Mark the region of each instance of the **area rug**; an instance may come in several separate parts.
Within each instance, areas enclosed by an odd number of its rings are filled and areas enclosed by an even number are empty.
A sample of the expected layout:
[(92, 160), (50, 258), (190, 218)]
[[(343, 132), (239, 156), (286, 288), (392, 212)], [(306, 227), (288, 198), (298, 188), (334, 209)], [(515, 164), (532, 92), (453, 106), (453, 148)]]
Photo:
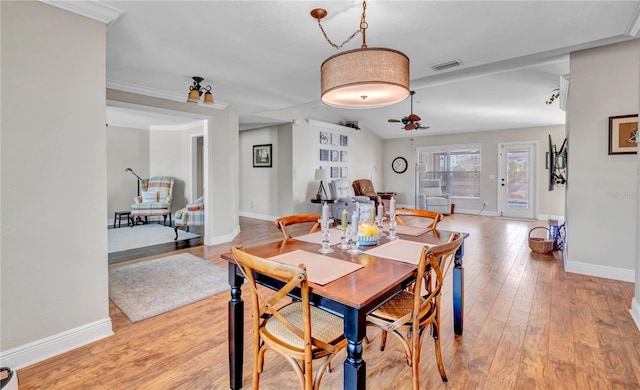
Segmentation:
[(184, 253), (133, 264), (113, 267), (109, 271), (109, 295), (112, 301), (126, 316), (133, 323), (149, 318), (217, 294), (229, 289), (227, 278), (227, 270), (190, 254)]
[[(133, 227), (125, 227), (113, 229), (108, 229), (108, 253), (118, 252), (138, 248), (166, 243), (169, 242), (174, 242), (175, 232), (173, 228), (157, 224), (145, 224), (143, 225), (137, 225)], [(177, 241), (200, 237), (198, 234), (187, 232), (178, 228), (178, 239)]]

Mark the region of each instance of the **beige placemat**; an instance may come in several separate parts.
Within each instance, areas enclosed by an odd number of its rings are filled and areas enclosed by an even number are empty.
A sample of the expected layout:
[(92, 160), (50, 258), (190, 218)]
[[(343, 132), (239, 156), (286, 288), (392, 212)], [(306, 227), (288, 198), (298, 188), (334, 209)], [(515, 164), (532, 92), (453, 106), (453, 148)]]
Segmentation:
[[(321, 245), (322, 243), (322, 234), (321, 230), (316, 232), (304, 235), (298, 236), (293, 237), (294, 239), (302, 241), (316, 244)], [(329, 242), (331, 246), (340, 243), (341, 237), (341, 230), (335, 228), (329, 229), (330, 233)]]
[[(397, 224), (396, 227), (396, 233), (401, 234), (413, 236), (418, 236), (423, 234), (432, 230), (432, 228), (422, 227), (418, 227), (405, 225), (401, 225)], [(387, 232), (390, 230), (389, 223), (385, 222), (383, 225), (383, 230)]]
[(308, 281), (319, 285), (324, 285), (351, 273), (359, 269), (365, 267), (361, 264), (352, 263), (315, 253), (300, 250), (296, 250), (287, 253), (269, 258), (271, 260), (281, 263), (297, 266), (300, 264), (305, 264), (307, 271)]
[(419, 262), (422, 249), (425, 246), (429, 247), (429, 245), (424, 243), (399, 239), (397, 239), (389, 242), (366, 251), (366, 254), (373, 255), (417, 265)]

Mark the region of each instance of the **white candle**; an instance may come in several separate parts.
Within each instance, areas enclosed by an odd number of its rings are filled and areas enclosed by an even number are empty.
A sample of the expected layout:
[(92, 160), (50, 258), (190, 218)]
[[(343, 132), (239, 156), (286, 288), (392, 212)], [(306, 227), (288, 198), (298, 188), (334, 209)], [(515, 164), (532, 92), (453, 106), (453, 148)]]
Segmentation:
[(384, 206), (380, 203), (377, 208), (377, 219), (380, 221), (382, 221), (384, 217)]
[(348, 213), (346, 209), (343, 209), (341, 215), (341, 225), (345, 230), (348, 226)]
[(390, 204), (390, 211), (389, 209), (390, 214), (395, 214), (396, 204), (396, 202), (395, 197), (391, 197)]
[(324, 221), (328, 221), (329, 217), (329, 207), (327, 202), (324, 202), (324, 203), (322, 207), (322, 220)]
[(358, 230), (358, 216), (356, 211), (354, 211), (351, 218), (351, 222), (352, 226), (351, 228), (354, 233), (356, 233)]

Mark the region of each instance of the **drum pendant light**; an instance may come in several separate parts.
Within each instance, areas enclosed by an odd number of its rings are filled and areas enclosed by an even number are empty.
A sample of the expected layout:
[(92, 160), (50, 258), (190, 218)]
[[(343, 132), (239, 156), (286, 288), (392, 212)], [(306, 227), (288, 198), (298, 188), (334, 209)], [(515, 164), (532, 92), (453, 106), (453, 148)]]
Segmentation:
[(381, 107), (397, 103), (409, 97), (409, 58), (399, 51), (385, 48), (368, 48), (366, 42), (366, 30), (368, 26), (365, 19), (366, 15), (366, 1), (364, 1), (360, 27), (353, 35), (339, 46), (334, 44), (327, 36), (321, 24), (321, 19), (327, 15), (327, 11), (323, 9), (313, 9), (310, 15), (316, 19), (320, 28), (329, 44), (339, 49), (359, 33), (362, 33), (363, 41), (361, 48), (344, 52), (328, 58), (321, 66), (321, 98), (324, 104), (339, 108), (357, 109)]

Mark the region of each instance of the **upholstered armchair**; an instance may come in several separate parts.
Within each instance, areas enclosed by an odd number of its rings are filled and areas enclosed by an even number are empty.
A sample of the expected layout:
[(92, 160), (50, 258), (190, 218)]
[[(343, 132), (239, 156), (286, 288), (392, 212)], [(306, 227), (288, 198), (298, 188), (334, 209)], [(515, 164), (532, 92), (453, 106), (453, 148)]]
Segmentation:
[(422, 209), (429, 210), (445, 214), (450, 214), (451, 206), (450, 195), (442, 192), (441, 185), (441, 181), (438, 179), (424, 179), (420, 181), (419, 192), (418, 196), (420, 200)]
[(366, 196), (356, 196), (353, 188), (351, 184), (348, 180), (340, 179), (336, 179), (329, 183), (330, 195), (334, 201), (331, 205), (331, 210), (332, 218), (338, 222), (341, 222), (342, 210), (346, 210), (350, 219), (353, 212), (357, 210), (358, 203), (373, 204), (375, 203)]
[(356, 196), (366, 196), (375, 202), (376, 207), (381, 201), (384, 206), (385, 210), (389, 210), (389, 202), (391, 198), (397, 194), (394, 192), (376, 192), (374, 188), (373, 183), (368, 179), (358, 179), (353, 182), (352, 186)]
[(178, 236), (178, 227), (184, 227), (187, 232), (189, 231), (189, 226), (199, 226), (204, 225), (204, 197), (199, 197), (194, 203), (188, 204), (183, 208), (175, 212), (174, 219), (174, 226), (175, 236), (174, 240), (177, 240)]
[(140, 195), (134, 198), (134, 202), (131, 206), (131, 215), (133, 219), (144, 217), (146, 223), (149, 216), (163, 216), (164, 220), (163, 223), (166, 225), (167, 216), (169, 216), (169, 224), (171, 227), (171, 212), (172, 192), (174, 181), (173, 177), (161, 176), (156, 176), (139, 181)]

